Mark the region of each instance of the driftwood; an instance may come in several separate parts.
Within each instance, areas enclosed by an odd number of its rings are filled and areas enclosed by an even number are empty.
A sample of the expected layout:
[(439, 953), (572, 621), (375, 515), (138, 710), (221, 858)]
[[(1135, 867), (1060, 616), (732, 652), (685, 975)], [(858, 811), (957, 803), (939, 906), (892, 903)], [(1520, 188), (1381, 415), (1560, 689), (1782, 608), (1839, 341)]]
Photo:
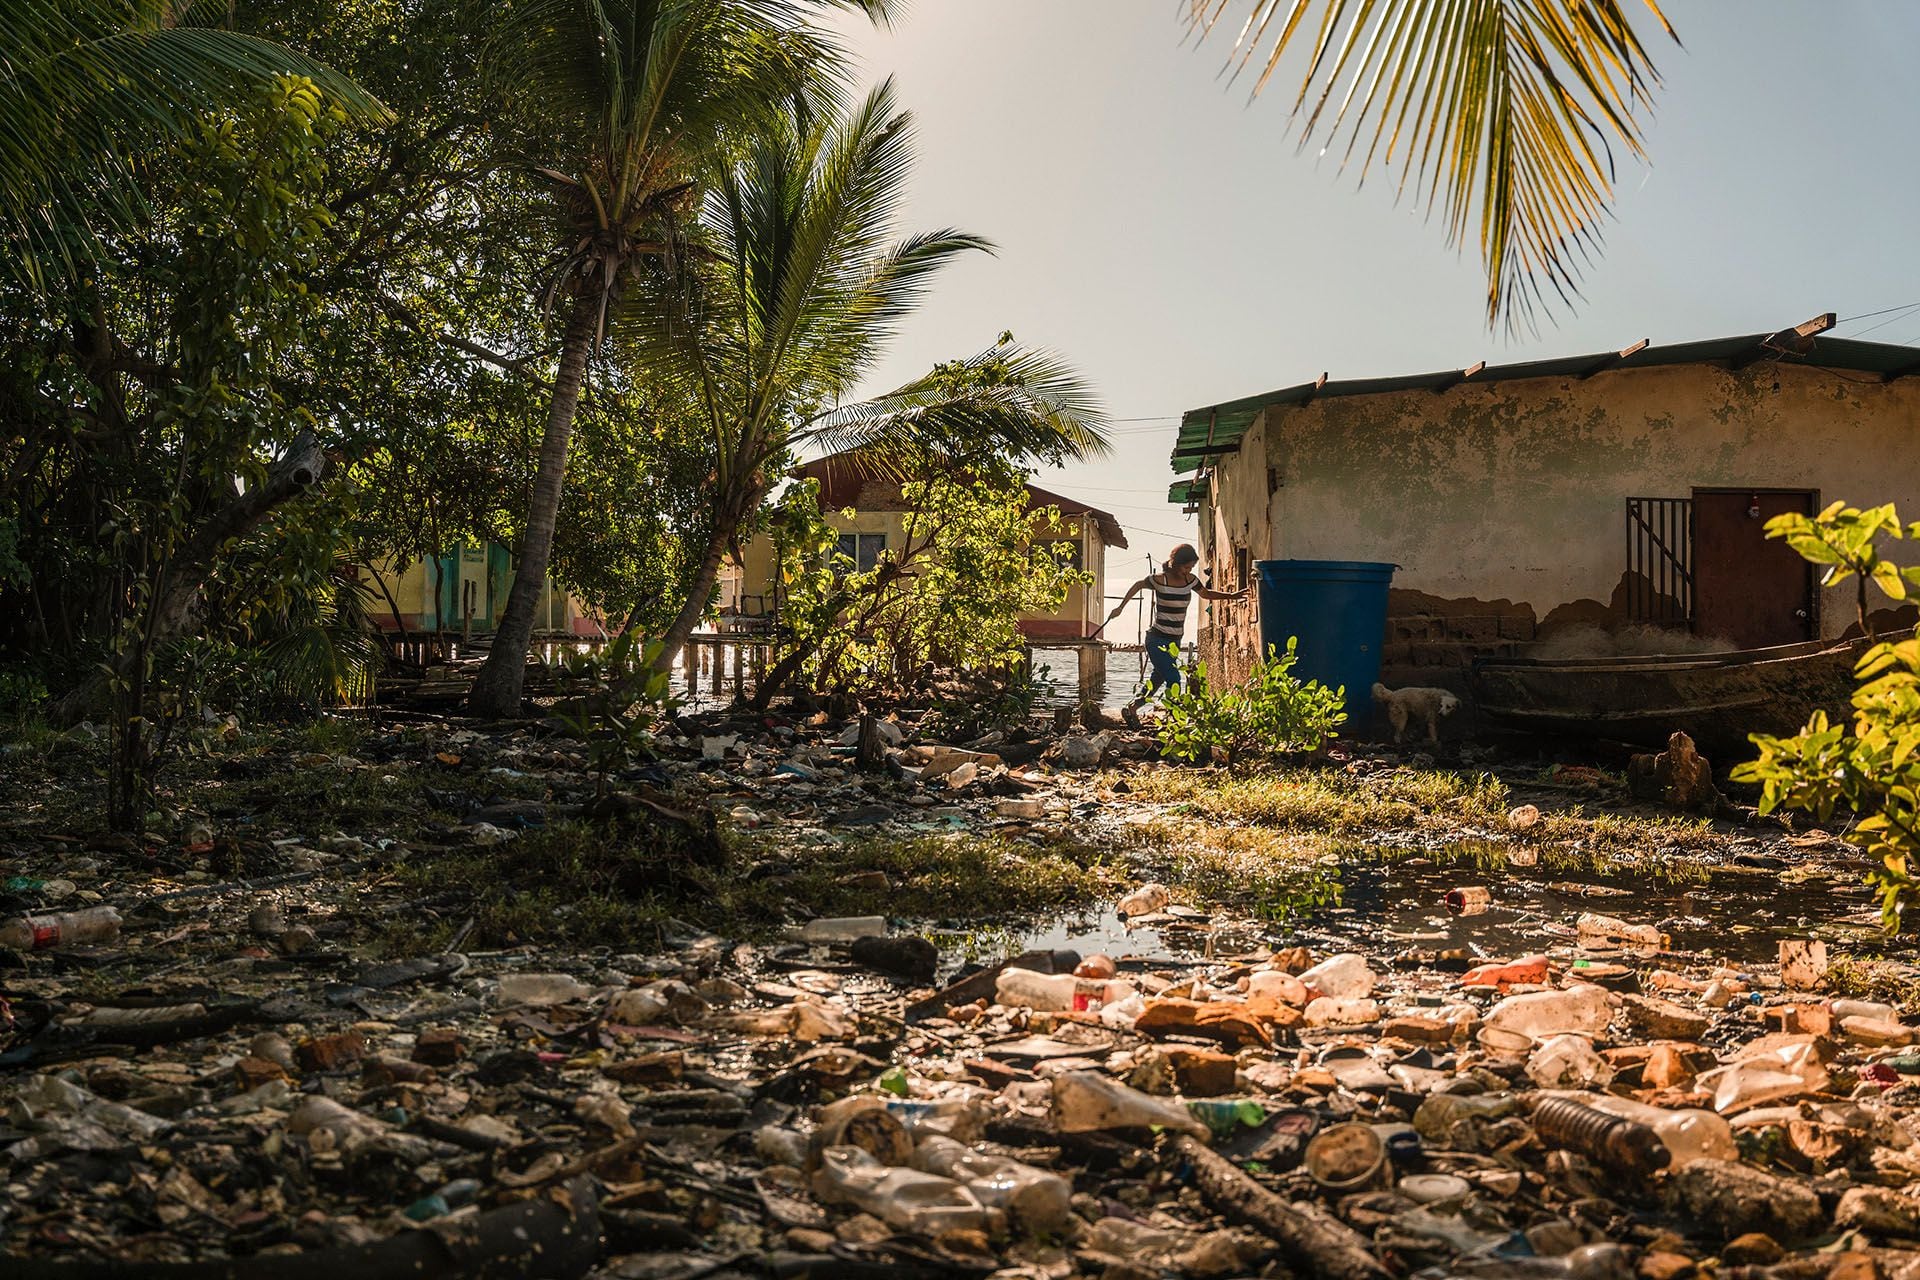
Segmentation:
[(1316, 1207), (1289, 1203), (1264, 1187), (1232, 1163), (1189, 1136), (1174, 1138), (1168, 1148), (1190, 1166), (1195, 1185), (1210, 1206), (1234, 1223), (1260, 1231), (1278, 1243), (1288, 1259), (1304, 1273), (1330, 1280), (1379, 1280), (1392, 1273), (1368, 1251), (1362, 1236)]

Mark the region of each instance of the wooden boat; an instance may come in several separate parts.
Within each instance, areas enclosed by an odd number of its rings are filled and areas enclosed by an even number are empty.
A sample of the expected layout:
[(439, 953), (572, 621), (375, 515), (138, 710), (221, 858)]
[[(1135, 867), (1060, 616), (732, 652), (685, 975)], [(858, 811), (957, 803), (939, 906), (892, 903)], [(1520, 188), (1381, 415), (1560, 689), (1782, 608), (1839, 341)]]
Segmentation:
[(1489, 725), (1546, 734), (1608, 739), (1652, 746), (1663, 745), (1673, 730), (1685, 730), (1705, 752), (1748, 752), (1751, 732), (1783, 736), (1798, 732), (1816, 708), (1838, 717), (1849, 713), (1854, 667), (1865, 646), (1858, 640), (1822, 641), (1720, 653), (1573, 658), (1481, 658), (1472, 665), (1471, 684), (1478, 714)]

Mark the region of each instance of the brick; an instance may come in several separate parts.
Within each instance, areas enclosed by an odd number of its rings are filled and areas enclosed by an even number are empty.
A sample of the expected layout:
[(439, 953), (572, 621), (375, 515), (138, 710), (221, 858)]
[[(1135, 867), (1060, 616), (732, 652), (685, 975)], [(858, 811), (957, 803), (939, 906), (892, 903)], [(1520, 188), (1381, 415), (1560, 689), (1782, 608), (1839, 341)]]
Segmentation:
[(1453, 1039), (1455, 1024), (1445, 1020), (1421, 1016), (1410, 1015), (1388, 1019), (1382, 1026), (1382, 1036), (1388, 1038), (1395, 1038), (1412, 1043), (1429, 1044), (1449, 1044)]
[(1237, 1066), (1236, 1059), (1230, 1055), (1196, 1048), (1173, 1046), (1165, 1051), (1174, 1072), (1179, 1089), (1184, 1094), (1203, 1097), (1219, 1096), (1234, 1091)]
[(411, 1057), (414, 1062), (437, 1066), (449, 1066), (466, 1056), (469, 1047), (455, 1028), (440, 1027), (428, 1029), (419, 1033)]
[(365, 1037), (359, 1031), (350, 1030), (334, 1035), (303, 1040), (295, 1048), (295, 1059), (303, 1069), (309, 1071), (331, 1071), (356, 1063), (364, 1056), (366, 1048)]
[(237, 1085), (243, 1093), (277, 1080), (287, 1079), (287, 1073), (279, 1064), (263, 1058), (249, 1056), (238, 1059), (233, 1068)]

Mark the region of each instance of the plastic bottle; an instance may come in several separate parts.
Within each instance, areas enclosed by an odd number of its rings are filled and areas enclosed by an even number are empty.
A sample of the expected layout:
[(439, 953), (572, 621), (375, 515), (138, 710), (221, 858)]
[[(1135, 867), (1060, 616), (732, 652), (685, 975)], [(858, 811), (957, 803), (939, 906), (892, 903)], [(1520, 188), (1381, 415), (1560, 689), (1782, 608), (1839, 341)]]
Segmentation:
[(1241, 1127), (1253, 1128), (1263, 1124), (1269, 1116), (1265, 1107), (1250, 1099), (1200, 1099), (1187, 1101), (1186, 1106), (1189, 1113), (1204, 1124), (1216, 1135), (1226, 1135)]
[(1462, 886), (1447, 891), (1443, 900), (1446, 908), (1453, 914), (1479, 914), (1491, 907), (1492, 895), (1488, 888), (1480, 886)]
[(1712, 1093), (1715, 1112), (1725, 1115), (1823, 1089), (1829, 1081), (1829, 1074), (1811, 1043), (1797, 1043), (1742, 1059), (1702, 1074), (1696, 1082), (1697, 1088)]
[(1576, 920), (1576, 932), (1582, 940), (1611, 945), (1659, 950), (1665, 947), (1665, 938), (1655, 926), (1633, 924), (1620, 919), (1595, 913), (1582, 913)]
[(1111, 979), (1117, 976), (1117, 966), (1112, 958), (1104, 954), (1097, 953), (1087, 957), (1071, 969), (1074, 975), (1082, 978)]
[(1700, 1159), (1738, 1160), (1739, 1154), (1730, 1128), (1724, 1119), (1711, 1112), (1698, 1109), (1669, 1109), (1656, 1107), (1610, 1093), (1557, 1092), (1543, 1095), (1568, 1099), (1592, 1109), (1634, 1121), (1652, 1130), (1666, 1147), (1670, 1155), (1670, 1168), (1676, 1168)]
[(1116, 905), (1116, 913), (1123, 918), (1136, 915), (1156, 913), (1165, 909), (1171, 902), (1170, 894), (1165, 886), (1158, 883), (1148, 883), (1123, 896)]
[(996, 979), (995, 1002), (1010, 1007), (1022, 1007), (1045, 1011), (1096, 1011), (1108, 1004), (1115, 1003), (1137, 993), (1133, 985), (1121, 979), (1094, 979), (1078, 977), (1072, 974), (1042, 974), (1022, 969), (1005, 969)]
[(1341, 953), (1330, 957), (1297, 976), (1301, 982), (1322, 996), (1338, 999), (1363, 999), (1371, 995), (1377, 983), (1377, 979), (1364, 957), (1356, 953)]
[(519, 973), (503, 976), (498, 983), (498, 994), (501, 1004), (511, 1006), (550, 1006), (586, 999), (594, 994), (595, 989), (566, 974), (550, 973)]
[(1588, 984), (1579, 984), (1568, 988), (1509, 996), (1497, 1003), (1485, 1016), (1484, 1025), (1499, 1031), (1525, 1034), (1537, 1041), (1568, 1032), (1599, 1034), (1612, 1018), (1607, 990)]
[(1551, 1145), (1572, 1150), (1620, 1172), (1647, 1175), (1668, 1167), (1672, 1154), (1653, 1128), (1637, 1121), (1592, 1108), (1570, 1097), (1536, 1097), (1530, 1113), (1536, 1134)]
[(23, 951), (111, 942), (118, 937), (122, 921), (118, 912), (109, 905), (51, 915), (17, 917), (0, 924), (0, 947)]
[(1587, 1087), (1603, 1088), (1612, 1081), (1614, 1073), (1585, 1037), (1568, 1033), (1552, 1037), (1539, 1045), (1528, 1058), (1526, 1073), (1535, 1084), (1548, 1089), (1567, 1089)]
[(1877, 1002), (1849, 999), (1835, 999), (1830, 1005), (1835, 1023), (1854, 1016), (1871, 1020), (1899, 1023), (1900, 1013), (1894, 1006)]
[(865, 937), (886, 935), (888, 931), (887, 920), (881, 916), (822, 918), (811, 920), (793, 932), (792, 936), (796, 941), (817, 943), (848, 942)]
[(904, 1231), (930, 1236), (949, 1230), (993, 1230), (1000, 1215), (980, 1201), (971, 1189), (954, 1179), (913, 1169), (887, 1166), (857, 1148), (836, 1146), (826, 1149), (812, 1179), (813, 1192), (823, 1202), (853, 1205)]
[(1510, 962), (1485, 964), (1469, 970), (1463, 975), (1461, 981), (1464, 986), (1480, 986), (1533, 985), (1547, 982), (1550, 975), (1550, 962), (1547, 956), (1535, 953)]
[(1051, 1114), (1058, 1130), (1069, 1133), (1158, 1126), (1178, 1130), (1203, 1138), (1208, 1135), (1208, 1127), (1178, 1102), (1141, 1093), (1099, 1072), (1063, 1072), (1053, 1078), (1051, 1090)]
[(899, 1120), (909, 1134), (918, 1141), (933, 1134), (965, 1142), (977, 1141), (982, 1137), (991, 1112), (991, 1106), (984, 1097), (956, 1096), (930, 1099), (920, 1098), (888, 1099), (885, 1104), (887, 1112)]
[(1009, 1158), (972, 1151), (962, 1142), (932, 1134), (918, 1143), (911, 1163), (914, 1169), (963, 1182), (985, 1206), (1006, 1210), (1030, 1232), (1054, 1232), (1066, 1226), (1071, 1213), (1072, 1184), (1064, 1177)]
[(1312, 996), (1306, 985), (1297, 977), (1283, 972), (1269, 970), (1252, 973), (1247, 980), (1247, 995), (1266, 997), (1302, 1009), (1311, 1002)]

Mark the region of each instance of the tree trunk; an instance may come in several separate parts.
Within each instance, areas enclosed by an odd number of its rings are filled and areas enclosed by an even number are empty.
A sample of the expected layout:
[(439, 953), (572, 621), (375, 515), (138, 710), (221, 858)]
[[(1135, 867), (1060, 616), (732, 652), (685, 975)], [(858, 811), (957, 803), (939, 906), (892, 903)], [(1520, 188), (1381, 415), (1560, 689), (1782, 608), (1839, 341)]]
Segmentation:
[(756, 487), (734, 497), (720, 495), (705, 551), (679, 611), (662, 637), (663, 647), (655, 663), (655, 670), (669, 670), (675, 657), (686, 647), (689, 638), (704, 615), (726, 551), (742, 525), (764, 496), (764, 490)]
[(480, 717), (505, 718), (519, 714), (534, 619), (550, 560), (573, 422), (596, 329), (596, 305), (583, 295), (573, 301), (566, 326), (561, 357), (540, 452), (526, 525), (518, 552), (516, 570), (504, 612), (468, 701), (469, 710)]

